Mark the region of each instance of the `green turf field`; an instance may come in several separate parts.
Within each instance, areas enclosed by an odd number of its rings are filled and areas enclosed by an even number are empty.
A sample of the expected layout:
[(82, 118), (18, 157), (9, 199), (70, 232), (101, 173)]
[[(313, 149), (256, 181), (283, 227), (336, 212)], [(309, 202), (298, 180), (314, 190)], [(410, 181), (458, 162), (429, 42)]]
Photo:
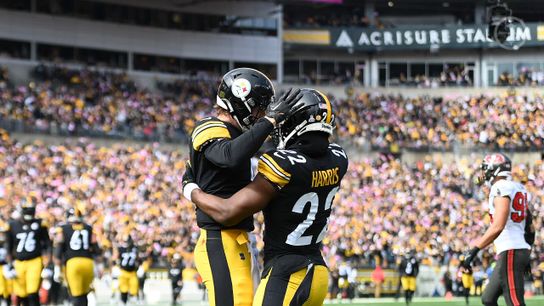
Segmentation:
[[(392, 299), (370, 299), (366, 300), (358, 300), (351, 303), (346, 302), (342, 303), (326, 303), (325, 305), (335, 306), (339, 305), (348, 306), (346, 305), (353, 306), (371, 305), (384, 306), (398, 306), (405, 305), (404, 301), (400, 299), (396, 302)], [(415, 298), (411, 306), (429, 306), (433, 305), (456, 306), (466, 306), (464, 299), (455, 298), (451, 301), (447, 301), (443, 298)], [(539, 296), (526, 299), (526, 306), (539, 306), (544, 305), (544, 296)], [(474, 297), (470, 299), (470, 303), (469, 305), (473, 306), (482, 305), (479, 298)], [(501, 297), (499, 300), (499, 305), (506, 305)]]

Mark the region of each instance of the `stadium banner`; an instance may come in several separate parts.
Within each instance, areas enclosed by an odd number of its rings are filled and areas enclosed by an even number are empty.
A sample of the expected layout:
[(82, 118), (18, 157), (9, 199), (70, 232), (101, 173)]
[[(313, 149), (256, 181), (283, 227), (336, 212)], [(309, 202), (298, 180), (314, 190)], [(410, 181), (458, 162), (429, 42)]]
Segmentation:
[[(388, 29), (349, 28), (309, 29), (285, 29), (284, 34), (284, 43), (324, 45), (334, 48), (351, 48), (359, 50), (372, 51), (389, 50), (459, 48), (498, 48), (498, 44), (487, 37), (487, 25), (474, 25), (467, 25), (439, 27), (422, 25), (418, 26), (404, 26)], [(525, 23), (524, 26), (519, 25), (511, 27), (507, 43), (521, 43), (525, 46), (544, 46), (544, 24), (538, 23)], [(304, 33), (304, 35), (296, 36), (291, 33)], [(329, 33), (327, 42), (325, 31)]]

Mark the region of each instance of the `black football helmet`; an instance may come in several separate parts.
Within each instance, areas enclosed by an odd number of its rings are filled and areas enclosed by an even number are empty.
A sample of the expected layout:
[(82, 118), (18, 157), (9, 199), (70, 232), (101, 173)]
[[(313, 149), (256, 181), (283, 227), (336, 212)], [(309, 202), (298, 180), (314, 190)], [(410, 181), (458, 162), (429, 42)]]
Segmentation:
[(30, 221), (34, 219), (35, 218), (36, 208), (36, 199), (33, 197), (29, 197), (22, 199), (20, 206), (20, 210), (22, 218), (25, 221)]
[(302, 135), (308, 132), (323, 132), (332, 135), (335, 127), (335, 115), (332, 109), (332, 105), (326, 96), (316, 89), (301, 89), (302, 97), (295, 106), (302, 104), (305, 105), (293, 114), (283, 122), (277, 125), (272, 134), (273, 140), (278, 149), (284, 149), (293, 141)]
[(264, 111), (273, 100), (275, 93), (273, 85), (269, 78), (262, 73), (254, 69), (248, 68), (237, 68), (230, 71), (224, 75), (218, 89), (217, 100), (217, 105), (223, 109), (227, 110), (244, 130), (252, 126), (258, 118), (253, 111)]
[(83, 218), (83, 215), (82, 210), (76, 207), (70, 207), (66, 212), (66, 218), (68, 222), (81, 222)]
[(485, 156), (480, 166), (481, 171), (482, 171), (481, 175), (477, 178), (476, 182), (480, 185), (484, 183), (490, 183), (497, 177), (501, 176), (510, 177), (511, 175), (512, 164), (510, 159), (505, 155), (500, 153), (496, 153)]

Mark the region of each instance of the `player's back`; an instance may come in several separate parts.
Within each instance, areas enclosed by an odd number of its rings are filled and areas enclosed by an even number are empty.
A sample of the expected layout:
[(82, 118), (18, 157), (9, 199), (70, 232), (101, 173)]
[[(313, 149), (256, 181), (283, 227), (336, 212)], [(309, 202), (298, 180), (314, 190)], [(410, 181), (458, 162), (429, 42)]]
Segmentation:
[(64, 224), (58, 229), (62, 231), (63, 239), (63, 257), (65, 262), (72, 258), (78, 257), (93, 258), (91, 242), (92, 232), (92, 227), (85, 223), (78, 223), (68, 223)]
[(493, 184), (490, 191), (489, 200), (489, 211), (492, 218), (495, 212), (494, 201), (495, 197), (509, 197), (509, 212), (505, 227), (499, 236), (495, 239), (494, 243), (498, 254), (506, 250), (517, 249), (530, 249), (530, 245), (525, 240), (525, 233), (526, 213), (528, 205), (529, 195), (526, 189), (521, 183), (506, 179), (502, 179)]
[[(226, 139), (233, 139), (241, 135), (241, 131), (233, 126), (214, 117), (207, 117), (197, 123), (191, 135), (190, 152), (190, 161), (193, 169), (196, 182), (203, 191), (224, 198), (229, 197), (247, 185), (251, 182), (251, 163), (249, 159), (245, 162), (233, 168), (223, 167), (216, 165), (207, 158), (207, 154), (208, 146), (214, 145), (214, 142)], [(217, 230), (225, 228), (203, 212), (197, 208), (197, 223), (200, 228), (211, 230)], [(239, 224), (230, 228), (244, 229), (249, 231), (253, 230), (253, 218), (247, 218)]]
[(18, 220), (14, 220), (9, 223), (8, 238), (11, 242), (13, 250), (9, 250), (14, 254), (15, 259), (20, 260), (29, 260), (42, 256), (42, 249), (50, 247), (42, 244), (50, 242), (46, 226), (41, 219), (36, 218), (28, 222), (23, 222)]
[(119, 265), (122, 270), (128, 271), (133, 272), (131, 271), (136, 271), (138, 266), (138, 249), (134, 246), (130, 247), (119, 247), (118, 251), (119, 253)]
[(348, 161), (346, 154), (342, 148), (335, 144), (330, 144), (324, 154), (313, 157), (296, 150), (276, 150), (263, 155), (260, 159), (258, 172), (280, 189), (278, 194), (268, 205), (264, 211), (265, 225), (264, 241), (265, 245), (264, 250), (265, 262), (276, 256), (291, 254), (308, 255), (320, 263), (324, 264), (320, 251), (321, 243), (327, 232), (327, 226), (331, 212), (331, 205), (340, 185), (340, 181), (347, 171)]

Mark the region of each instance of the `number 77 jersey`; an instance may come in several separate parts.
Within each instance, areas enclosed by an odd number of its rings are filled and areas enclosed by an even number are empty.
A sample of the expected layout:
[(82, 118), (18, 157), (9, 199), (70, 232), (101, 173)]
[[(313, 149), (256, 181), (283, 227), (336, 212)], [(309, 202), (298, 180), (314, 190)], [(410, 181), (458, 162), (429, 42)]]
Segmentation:
[(316, 157), (312, 157), (297, 150), (277, 150), (263, 154), (259, 160), (258, 172), (278, 189), (278, 193), (263, 211), (265, 220), (264, 247), (264, 257), (265, 263), (274, 257), (288, 254), (309, 255), (323, 264), (320, 251), (321, 242), (327, 233), (327, 228), (334, 198), (339, 189), (341, 180), (347, 171), (348, 161), (346, 153), (339, 145), (330, 144), (325, 152)]
[(502, 179), (492, 185), (489, 196), (489, 212), (493, 220), (493, 216), (495, 212), (494, 201), (495, 197), (509, 197), (510, 201), (509, 213), (505, 227), (498, 237), (494, 240), (497, 255), (506, 250), (519, 249), (531, 249), (530, 245), (526, 242), (524, 237), (525, 233), (525, 227), (529, 196), (528, 192), (522, 184), (510, 180)]

